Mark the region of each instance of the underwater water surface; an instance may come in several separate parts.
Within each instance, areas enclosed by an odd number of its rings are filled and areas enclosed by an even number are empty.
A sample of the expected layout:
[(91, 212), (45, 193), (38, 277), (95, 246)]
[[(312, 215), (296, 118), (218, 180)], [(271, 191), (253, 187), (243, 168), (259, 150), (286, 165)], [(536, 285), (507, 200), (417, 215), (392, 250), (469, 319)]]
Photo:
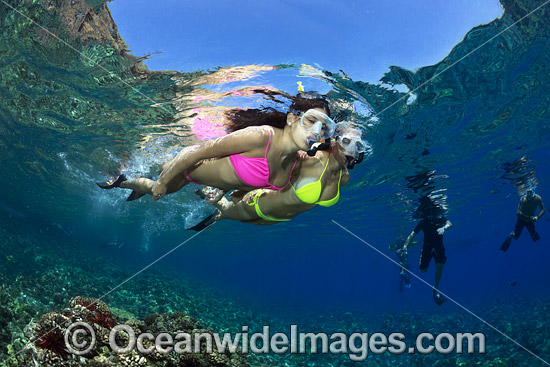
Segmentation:
[[(214, 331), (240, 331), (243, 324), (260, 331), (263, 324), (283, 333), (292, 324), (313, 332), (402, 332), (410, 339), (421, 332), (483, 332), (487, 339), (486, 354), (370, 355), (365, 362), (353, 362), (341, 354), (249, 355), (245, 361), (207, 362), (211, 365), (290, 366), (398, 365), (403, 366), (543, 366), (550, 358), (548, 273), (550, 216), (544, 215), (536, 226), (542, 240), (533, 243), (526, 230), (506, 253), (498, 249), (515, 225), (519, 197), (530, 184), (545, 201), (550, 174), (549, 16), (550, 6), (536, 0), (502, 0), (504, 16), (471, 30), (443, 61), (413, 72), (393, 65), (377, 84), (351, 79), (338, 70), (326, 70), (300, 63), (227, 66), (189, 73), (149, 71), (136, 56), (130, 55), (103, 1), (4, 1), (0, 6), (0, 163), (2, 168), (0, 202), (0, 365), (29, 366), (40, 346), (32, 341), (38, 320), (46, 313), (64, 310), (75, 296), (102, 298), (119, 320), (152, 320), (147, 316), (183, 312)], [(130, 176), (156, 175), (160, 165), (184, 147), (225, 134), (219, 115), (227, 108), (270, 106), (275, 103), (252, 91), (259, 88), (296, 92), (296, 81), (326, 94), (340, 119), (353, 119), (364, 126), (374, 155), (351, 171), (351, 182), (342, 189), (338, 205), (305, 212), (289, 222), (265, 227), (223, 220), (196, 236), (185, 229), (213, 211), (194, 194), (193, 184), (156, 203), (148, 197), (128, 204), (123, 190), (100, 190), (94, 183), (124, 173)], [(433, 302), (431, 287), (413, 277), (411, 288), (400, 291), (394, 244), (403, 242), (416, 225), (415, 212), (420, 196), (433, 195), (453, 225), (444, 235), (447, 259), (440, 288), (450, 299), (441, 308)], [(434, 263), (424, 275), (419, 270), (420, 244), (409, 251), (412, 272), (433, 285)], [(81, 365), (69, 357), (51, 361), (52, 365)], [(179, 365), (175, 362), (146, 361), (139, 365)], [(513, 339), (515, 343), (475, 317), (473, 313)], [(116, 365), (113, 359), (96, 363)]]

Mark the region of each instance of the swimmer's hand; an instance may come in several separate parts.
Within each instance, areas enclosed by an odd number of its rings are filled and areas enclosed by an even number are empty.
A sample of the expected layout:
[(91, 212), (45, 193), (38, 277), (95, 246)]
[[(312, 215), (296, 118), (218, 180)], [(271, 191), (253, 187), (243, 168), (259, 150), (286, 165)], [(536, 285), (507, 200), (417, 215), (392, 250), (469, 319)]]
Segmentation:
[(167, 189), (166, 185), (161, 183), (162, 182), (157, 181), (153, 186), (152, 191), (152, 196), (153, 200), (157, 201), (159, 200), (166, 195)]
[(533, 216), (532, 218), (532, 222), (534, 223), (537, 222), (538, 218), (537, 216)]
[(437, 233), (440, 235), (443, 235), (445, 231), (445, 229), (446, 228), (442, 227), (437, 229)]
[(210, 187), (207, 192), (205, 201), (209, 204), (213, 204), (216, 203), (224, 196), (225, 192), (222, 190), (217, 188), (211, 187)]

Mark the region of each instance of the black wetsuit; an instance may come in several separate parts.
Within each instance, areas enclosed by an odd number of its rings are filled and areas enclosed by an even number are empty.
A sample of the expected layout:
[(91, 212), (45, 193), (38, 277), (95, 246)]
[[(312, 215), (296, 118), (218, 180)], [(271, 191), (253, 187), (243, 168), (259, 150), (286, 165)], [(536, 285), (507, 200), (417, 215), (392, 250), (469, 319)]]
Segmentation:
[(438, 229), (444, 226), (447, 220), (443, 215), (439, 215), (434, 218), (432, 217), (421, 219), (414, 230), (415, 234), (417, 234), (422, 230), (424, 233), (424, 243), (421, 254), (420, 263), (420, 269), (422, 270), (427, 269), (432, 258), (434, 258), (436, 264), (445, 264), (446, 260), (445, 251), (443, 244), (443, 235), (439, 235), (437, 232)]

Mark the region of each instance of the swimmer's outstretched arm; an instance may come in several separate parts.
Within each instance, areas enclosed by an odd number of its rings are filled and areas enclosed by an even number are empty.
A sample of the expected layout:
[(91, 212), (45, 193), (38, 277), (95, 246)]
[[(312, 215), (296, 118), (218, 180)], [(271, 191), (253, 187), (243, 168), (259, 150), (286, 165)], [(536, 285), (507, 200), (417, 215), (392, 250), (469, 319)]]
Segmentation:
[(172, 160), (168, 162), (158, 178), (152, 189), (153, 200), (158, 200), (166, 194), (167, 188), (167, 184), (176, 176), (198, 163), (202, 160), (207, 159), (223, 157), (233, 154), (250, 151), (265, 145), (265, 139), (268, 131), (261, 127), (250, 127), (204, 143), (196, 149), (184, 149)]
[(539, 201), (540, 211), (538, 215), (536, 217), (538, 221), (542, 216), (543, 216), (545, 212), (545, 208), (541, 197), (539, 195), (538, 197)]

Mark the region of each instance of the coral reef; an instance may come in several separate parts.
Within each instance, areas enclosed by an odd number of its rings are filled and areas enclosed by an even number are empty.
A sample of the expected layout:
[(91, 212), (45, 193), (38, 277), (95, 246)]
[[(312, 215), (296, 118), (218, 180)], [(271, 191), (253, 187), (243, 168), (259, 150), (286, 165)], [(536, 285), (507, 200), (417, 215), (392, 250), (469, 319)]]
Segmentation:
[(112, 314), (108, 306), (102, 301), (98, 299), (79, 297), (75, 297), (69, 303), (73, 318), (75, 316), (79, 319), (84, 320), (92, 324), (96, 324), (104, 328), (113, 328), (117, 323)]
[[(87, 365), (108, 367), (109, 366), (163, 366), (170, 367), (174, 366), (199, 367), (215, 366), (220, 367), (247, 367), (246, 356), (239, 352), (221, 354), (215, 351), (209, 353), (202, 347), (200, 353), (178, 353), (174, 350), (167, 354), (157, 350), (141, 355), (136, 350), (123, 354), (116, 353), (110, 349), (109, 340), (110, 329), (117, 324), (110, 311), (108, 306), (100, 300), (78, 296), (69, 301), (69, 307), (60, 312), (51, 312), (43, 315), (36, 324), (31, 323), (27, 329), (24, 342), (26, 346), (22, 348), (20, 353), (15, 354), (6, 362), (9, 367), (38, 365), (45, 366), (58, 367)], [(135, 333), (149, 333), (156, 335), (163, 333), (187, 333), (191, 335), (206, 333), (212, 335), (213, 330), (203, 328), (197, 320), (182, 312), (167, 314), (152, 314), (146, 317), (144, 321), (134, 319), (128, 320), (125, 324), (130, 326)], [(92, 350), (81, 356), (72, 354), (66, 345), (65, 336), (68, 327), (75, 322), (84, 322), (92, 327), (96, 337), (96, 342)], [(114, 337), (118, 345), (127, 345), (129, 341), (129, 334), (119, 330)], [(92, 343), (90, 335), (80, 336), (79, 342)], [(147, 339), (143, 345), (147, 348), (155, 345)], [(12, 345), (10, 351), (14, 350)]]
[[(17, 235), (5, 229), (9, 226), (0, 219), (0, 252), (10, 254), (10, 260), (0, 261), (0, 323), (0, 367), (35, 366), (33, 359), (45, 366), (121, 366), (191, 366), (240, 365), (247, 364), (260, 367), (288, 365), (299, 366), (325, 365), (342, 366), (352, 363), (346, 355), (307, 354), (293, 355), (247, 355), (246, 361), (242, 355), (164, 355), (156, 353), (146, 356), (135, 354), (120, 356), (111, 353), (105, 348), (109, 329), (115, 322), (129, 325), (137, 332), (185, 331), (194, 332), (213, 330), (220, 332), (239, 332), (242, 325), (248, 325), (251, 333), (261, 330), (262, 325), (270, 325), (273, 330), (286, 331), (290, 323), (299, 321), (301, 330), (332, 332), (378, 331), (388, 333), (399, 331), (407, 336), (407, 343), (414, 343), (413, 339), (419, 332), (467, 331), (484, 332), (487, 336), (487, 354), (483, 355), (370, 355), (367, 362), (371, 366), (462, 366), (515, 367), (533, 365), (533, 360), (524, 351), (465, 313), (453, 312), (443, 314), (411, 313), (391, 313), (373, 315), (330, 309), (319, 312), (288, 313), (265, 304), (258, 304), (258, 300), (235, 299), (191, 279), (184, 279), (173, 274), (151, 270), (146, 277), (131, 282), (109, 295), (107, 302), (117, 310), (92, 297), (114, 287), (137, 270), (102, 258), (74, 243), (60, 243), (56, 236), (30, 229), (24, 232), (10, 223), (10, 227)], [(472, 310), (544, 358), (550, 356), (550, 323), (546, 322), (550, 301), (543, 299), (518, 299), (512, 304), (503, 300), (490, 305), (484, 304)], [(67, 353), (59, 339), (68, 323), (79, 320), (88, 321), (96, 332), (98, 348), (88, 356), (76, 357)], [(84, 263), (73, 255), (75, 245), (80, 247), (79, 255), (87, 259)], [(127, 334), (122, 334), (117, 338), (123, 346)], [(33, 238), (41, 238), (41, 246), (34, 246)]]
[(38, 359), (42, 363), (68, 359), (69, 353), (64, 338), (65, 331), (71, 322), (71, 319), (59, 313), (52, 312), (44, 315), (40, 320), (34, 330), (31, 339), (35, 345), (42, 350)]

